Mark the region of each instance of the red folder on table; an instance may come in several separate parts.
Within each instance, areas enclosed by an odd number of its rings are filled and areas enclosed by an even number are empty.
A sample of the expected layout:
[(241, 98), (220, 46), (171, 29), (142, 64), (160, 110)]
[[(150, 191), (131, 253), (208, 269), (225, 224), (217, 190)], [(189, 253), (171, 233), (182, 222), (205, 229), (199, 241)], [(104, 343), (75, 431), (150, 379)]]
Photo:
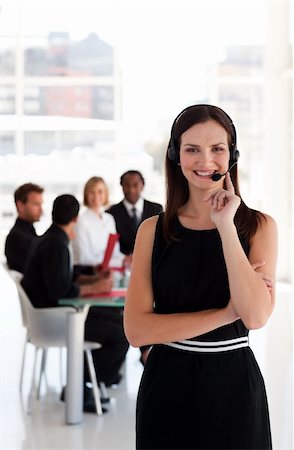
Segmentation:
[(119, 238), (119, 234), (115, 233), (117, 234), (109, 234), (109, 236), (107, 246), (104, 254), (104, 258), (101, 264), (101, 267), (102, 271), (108, 270), (109, 269), (109, 265), (114, 249), (115, 245)]

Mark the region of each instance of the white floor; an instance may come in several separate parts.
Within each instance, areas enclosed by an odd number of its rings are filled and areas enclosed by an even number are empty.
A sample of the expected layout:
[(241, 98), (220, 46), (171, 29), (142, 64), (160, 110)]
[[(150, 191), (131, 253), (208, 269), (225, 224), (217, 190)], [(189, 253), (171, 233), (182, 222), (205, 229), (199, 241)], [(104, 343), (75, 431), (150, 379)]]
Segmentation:
[(135, 419), (134, 415), (136, 398), (138, 386), (142, 372), (142, 366), (139, 360), (139, 350), (131, 348), (128, 353), (125, 366), (123, 370), (124, 377), (118, 388), (108, 390), (112, 401), (107, 407), (109, 411), (101, 417), (88, 413), (84, 414), (84, 423), (76, 426), (69, 426), (65, 424), (65, 404), (59, 400), (61, 382), (60, 378), (59, 351), (54, 349), (49, 351), (47, 376), (47, 383), (50, 387), (43, 386), (43, 394), (40, 400), (34, 401), (32, 416), (26, 413), (27, 402), (33, 358), (33, 349), (30, 345), (28, 349), (23, 396), (19, 395), (19, 376), (25, 331), (21, 324), (20, 312), (15, 288), (7, 274), (0, 268), (0, 284), (1, 288), (0, 307), (0, 450), (21, 450), (28, 449), (32, 450), (71, 449), (83, 450), (100, 449), (122, 449), (131, 450), (135, 448)]
[[(111, 400), (108, 413), (100, 417), (93, 414), (84, 414), (84, 423), (76, 426), (65, 425), (65, 405), (59, 401), (60, 385), (58, 351), (52, 350), (49, 356), (47, 376), (49, 386), (46, 393), (45, 385), (41, 399), (35, 402), (32, 416), (26, 413), (26, 404), (33, 351), (29, 352), (24, 381), (24, 392), (21, 398), (18, 389), (20, 366), (24, 335), (15, 288), (7, 274), (0, 268), (0, 284), (1, 288), (0, 307), (0, 450), (37, 450), (66, 449), (89, 450), (93, 449), (110, 450), (114, 449), (125, 450), (134, 450), (135, 405), (137, 390), (142, 371), (138, 350), (131, 348), (128, 353), (124, 370), (124, 379), (117, 389), (110, 390)], [(251, 333), (251, 345), (256, 355), (265, 379), (269, 400), (273, 439), (275, 450), (290, 450), (294, 449), (292, 436), (293, 416), (293, 406), (292, 333), (293, 318), (292, 313), (292, 292), (280, 285), (276, 310), (269, 324), (262, 330)]]

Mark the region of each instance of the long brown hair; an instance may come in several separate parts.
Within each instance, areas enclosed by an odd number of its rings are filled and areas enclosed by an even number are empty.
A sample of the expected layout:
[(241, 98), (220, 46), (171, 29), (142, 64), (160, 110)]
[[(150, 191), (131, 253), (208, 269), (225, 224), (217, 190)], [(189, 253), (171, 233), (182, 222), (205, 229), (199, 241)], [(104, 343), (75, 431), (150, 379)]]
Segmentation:
[[(237, 140), (235, 128), (231, 119), (223, 110), (218, 107), (210, 105), (192, 105), (181, 112), (176, 118), (172, 126), (171, 133), (171, 137), (168, 146), (165, 163), (166, 181), (166, 205), (163, 223), (163, 230), (165, 238), (169, 241), (176, 239), (174, 232), (174, 226), (179, 208), (187, 202), (190, 194), (187, 180), (183, 174), (181, 168), (176, 162), (176, 158), (179, 154), (180, 142), (182, 134), (194, 125), (198, 123), (202, 123), (210, 120), (214, 120), (220, 124), (228, 133), (228, 141), (230, 149), (230, 160), (234, 160), (233, 152), (236, 152)], [(230, 171), (232, 182), (235, 188), (235, 192), (241, 199), (241, 203), (236, 213), (234, 220), (237, 230), (240, 236), (249, 241), (256, 231), (259, 223), (264, 215), (258, 211), (249, 208), (244, 202), (241, 197), (238, 180), (238, 169), (236, 163)], [(171, 158), (171, 147), (176, 156), (175, 158)]]

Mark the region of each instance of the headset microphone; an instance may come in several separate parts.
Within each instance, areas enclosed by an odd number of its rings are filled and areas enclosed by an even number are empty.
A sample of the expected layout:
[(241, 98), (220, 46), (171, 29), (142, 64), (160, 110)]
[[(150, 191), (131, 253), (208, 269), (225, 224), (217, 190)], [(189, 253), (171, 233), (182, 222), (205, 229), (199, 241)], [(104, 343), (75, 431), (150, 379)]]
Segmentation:
[(225, 173), (222, 174), (218, 173), (214, 173), (211, 177), (212, 180), (216, 182), (217, 181), (218, 181), (230, 171), (233, 167), (233, 166), (237, 164), (237, 161), (235, 161), (228, 169)]

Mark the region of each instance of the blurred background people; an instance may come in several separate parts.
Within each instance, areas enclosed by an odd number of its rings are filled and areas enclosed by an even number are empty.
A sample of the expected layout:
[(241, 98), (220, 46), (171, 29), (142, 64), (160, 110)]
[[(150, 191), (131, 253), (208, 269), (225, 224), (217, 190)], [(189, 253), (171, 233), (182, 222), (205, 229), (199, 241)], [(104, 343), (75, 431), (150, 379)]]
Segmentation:
[[(73, 242), (73, 247), (74, 263), (78, 271), (85, 273), (85, 268), (89, 268), (89, 273), (96, 270), (103, 260), (108, 241), (109, 234), (113, 234), (117, 233), (115, 221), (112, 215), (104, 211), (105, 206), (108, 205), (108, 188), (103, 178), (94, 176), (87, 181), (84, 187), (83, 200), (86, 210), (80, 216), (77, 222), (76, 229), (76, 236)], [(121, 267), (125, 256), (119, 251), (119, 243), (116, 243), (113, 254), (110, 262), (110, 266)]]
[[(117, 231), (120, 237), (120, 251), (129, 257), (124, 263), (131, 268), (132, 256), (137, 230), (141, 222), (150, 217), (158, 214), (163, 211), (162, 205), (147, 200), (142, 197), (142, 192), (145, 185), (145, 181), (142, 173), (136, 170), (130, 170), (121, 175), (120, 182), (124, 196), (123, 200), (119, 203), (111, 206), (107, 211), (114, 216)], [(140, 361), (144, 366), (147, 359), (150, 347), (147, 346), (140, 347), (141, 354)]]
[(43, 195), (43, 188), (36, 184), (30, 183), (26, 183), (17, 188), (14, 193), (14, 199), (18, 215), (14, 225), (7, 236), (5, 243), (5, 254), (9, 268), (10, 269), (23, 273), (25, 265), (27, 260), (28, 250), (32, 241), (36, 238), (37, 234), (33, 225), (36, 222), (40, 220), (42, 213)]
[[(48, 230), (34, 241), (30, 250), (22, 281), (23, 286), (31, 301), (35, 307), (58, 307), (58, 299), (108, 292), (112, 289), (112, 277), (110, 272), (92, 276), (92, 282), (80, 285), (74, 281), (71, 257), (69, 249), (69, 243), (75, 236), (75, 228), (79, 211), (79, 202), (74, 196), (66, 194), (57, 197), (54, 201), (52, 212), (52, 224)], [(121, 377), (119, 371), (129, 346), (124, 334), (121, 315), (112, 309), (94, 307), (90, 309), (85, 324), (85, 339), (102, 343), (102, 348), (93, 352), (93, 358), (98, 382), (104, 382), (106, 386), (119, 383)], [(90, 379), (87, 367), (85, 363), (84, 368), (84, 387), (85, 399), (84, 410), (90, 412), (96, 411), (93, 397), (87, 391), (86, 384)]]
[(122, 188), (124, 196), (123, 200), (117, 204), (111, 206), (107, 211), (114, 216), (117, 231), (120, 237), (120, 251), (126, 255), (131, 255), (133, 251), (135, 239), (138, 227), (142, 221), (152, 216), (159, 214), (163, 210), (162, 205), (147, 200), (142, 197), (142, 193), (145, 183), (142, 173), (136, 170), (129, 170), (122, 175), (120, 179), (120, 184)]

